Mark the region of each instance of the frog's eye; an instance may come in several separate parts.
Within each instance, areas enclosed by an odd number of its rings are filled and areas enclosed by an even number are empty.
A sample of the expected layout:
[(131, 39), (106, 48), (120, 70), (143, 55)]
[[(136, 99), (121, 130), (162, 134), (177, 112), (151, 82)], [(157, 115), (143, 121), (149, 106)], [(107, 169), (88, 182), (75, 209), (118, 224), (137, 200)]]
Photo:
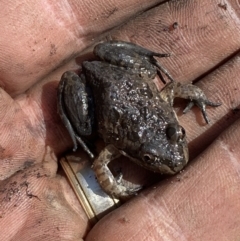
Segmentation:
[(151, 163), (154, 159), (155, 157), (153, 155), (149, 154), (145, 154), (144, 153), (143, 158), (146, 163)]
[(166, 134), (168, 139), (173, 143), (179, 142), (178, 141), (183, 139), (185, 136), (185, 132), (184, 128), (179, 125), (175, 124), (169, 124), (166, 129)]

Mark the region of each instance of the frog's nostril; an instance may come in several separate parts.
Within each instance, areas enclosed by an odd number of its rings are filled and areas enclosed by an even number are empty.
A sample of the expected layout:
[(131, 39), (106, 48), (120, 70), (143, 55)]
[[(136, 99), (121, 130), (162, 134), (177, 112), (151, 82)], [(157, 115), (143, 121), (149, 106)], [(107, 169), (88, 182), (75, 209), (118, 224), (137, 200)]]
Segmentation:
[(166, 129), (166, 133), (167, 137), (170, 141), (174, 143), (178, 142), (178, 141), (183, 139), (185, 136), (185, 132), (184, 128), (176, 124), (169, 124)]
[(185, 137), (186, 133), (184, 128), (182, 127), (180, 127), (182, 135), (181, 139), (182, 138), (183, 139)]

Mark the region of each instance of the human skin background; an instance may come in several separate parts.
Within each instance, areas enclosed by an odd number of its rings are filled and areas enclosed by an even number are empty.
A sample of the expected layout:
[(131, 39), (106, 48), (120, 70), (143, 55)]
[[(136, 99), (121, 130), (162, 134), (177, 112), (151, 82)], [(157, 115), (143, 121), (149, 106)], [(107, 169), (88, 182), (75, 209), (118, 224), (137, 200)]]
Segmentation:
[[(138, 1), (134, 0), (122, 1), (57, 1), (10, 1), (0, 0), (0, 27), (1, 31), (0, 46), (0, 128), (1, 132), (0, 141), (0, 240), (8, 241), (13, 240), (28, 241), (51, 240), (107, 240), (239, 240), (240, 234), (240, 191), (239, 187), (240, 181), (240, 129), (239, 112), (240, 96), (239, 91), (240, 59), (239, 54), (240, 40), (239, 21), (240, 9), (239, 2), (235, 0), (221, 2), (213, 0), (193, 1), (184, 0), (161, 3), (161, 1)], [(62, 73), (67, 70), (79, 68), (74, 59), (85, 49), (105, 37), (115, 39), (119, 39), (133, 42), (152, 50), (164, 53), (171, 53), (171, 57), (159, 60), (177, 80), (186, 83), (195, 80), (211, 100), (223, 103), (220, 107), (206, 109), (211, 122), (206, 126), (199, 110), (195, 108), (185, 115), (181, 115), (182, 107), (177, 106), (180, 124), (185, 128), (188, 137), (191, 162), (182, 173), (143, 191), (140, 195), (122, 206), (104, 218), (94, 227), (90, 229), (85, 215), (64, 176), (57, 174), (57, 158), (65, 151), (72, 148), (72, 143), (56, 112), (56, 89)], [(172, 27), (174, 22), (179, 22), (176, 30)]]

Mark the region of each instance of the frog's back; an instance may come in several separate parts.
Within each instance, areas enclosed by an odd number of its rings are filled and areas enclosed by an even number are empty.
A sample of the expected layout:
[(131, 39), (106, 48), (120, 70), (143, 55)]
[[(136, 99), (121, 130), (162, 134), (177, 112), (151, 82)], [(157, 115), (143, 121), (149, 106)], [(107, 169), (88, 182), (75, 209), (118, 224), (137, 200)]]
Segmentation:
[(144, 82), (142, 78), (137, 76), (136, 74), (123, 68), (106, 63), (97, 61), (91, 62), (84, 62), (83, 65), (86, 72), (87, 81), (90, 85), (94, 95), (95, 102), (99, 105), (100, 103), (104, 105), (104, 104), (117, 106), (126, 106), (130, 105), (139, 108), (144, 105), (148, 103), (149, 104), (156, 95), (155, 91), (151, 90), (148, 84)]
[(101, 62), (96, 61), (92, 62), (85, 62), (83, 66), (85, 70), (88, 82), (92, 89), (95, 103), (98, 107), (95, 111), (96, 117), (98, 124), (98, 131), (106, 143), (110, 143), (123, 150), (127, 148), (133, 151), (138, 149), (141, 144), (151, 137), (144, 136), (144, 133), (151, 133), (153, 136), (156, 129), (156, 132), (162, 125), (163, 129), (167, 123), (175, 121), (175, 116), (173, 112), (169, 110), (169, 105), (160, 98), (155, 90), (150, 89), (149, 85), (140, 77), (133, 73), (122, 68)]

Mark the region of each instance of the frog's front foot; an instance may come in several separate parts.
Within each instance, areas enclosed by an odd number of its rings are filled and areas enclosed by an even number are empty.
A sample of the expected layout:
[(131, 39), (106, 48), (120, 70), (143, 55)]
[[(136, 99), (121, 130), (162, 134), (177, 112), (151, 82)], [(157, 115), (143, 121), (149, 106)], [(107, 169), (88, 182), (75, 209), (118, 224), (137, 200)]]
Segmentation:
[(160, 95), (160, 96), (172, 106), (173, 106), (174, 98), (178, 97), (181, 98), (190, 100), (190, 101), (186, 107), (183, 112), (184, 114), (188, 112), (193, 106), (194, 104), (198, 106), (201, 110), (204, 118), (207, 124), (209, 123), (209, 120), (206, 113), (206, 106), (208, 106), (217, 107), (221, 105), (221, 103), (215, 103), (208, 100), (206, 96), (202, 90), (198, 87), (192, 84), (183, 84), (174, 81), (169, 83), (161, 90)]
[(108, 163), (114, 159), (118, 158), (121, 155), (119, 151), (112, 145), (107, 145), (101, 152), (98, 157), (94, 162), (92, 167), (95, 173), (97, 179), (100, 185), (105, 192), (111, 196), (115, 197), (116, 198), (126, 198), (130, 196), (138, 194), (137, 193), (137, 191), (141, 188), (129, 188), (123, 185), (121, 179), (122, 178), (115, 178), (112, 173), (109, 169), (108, 167)]

